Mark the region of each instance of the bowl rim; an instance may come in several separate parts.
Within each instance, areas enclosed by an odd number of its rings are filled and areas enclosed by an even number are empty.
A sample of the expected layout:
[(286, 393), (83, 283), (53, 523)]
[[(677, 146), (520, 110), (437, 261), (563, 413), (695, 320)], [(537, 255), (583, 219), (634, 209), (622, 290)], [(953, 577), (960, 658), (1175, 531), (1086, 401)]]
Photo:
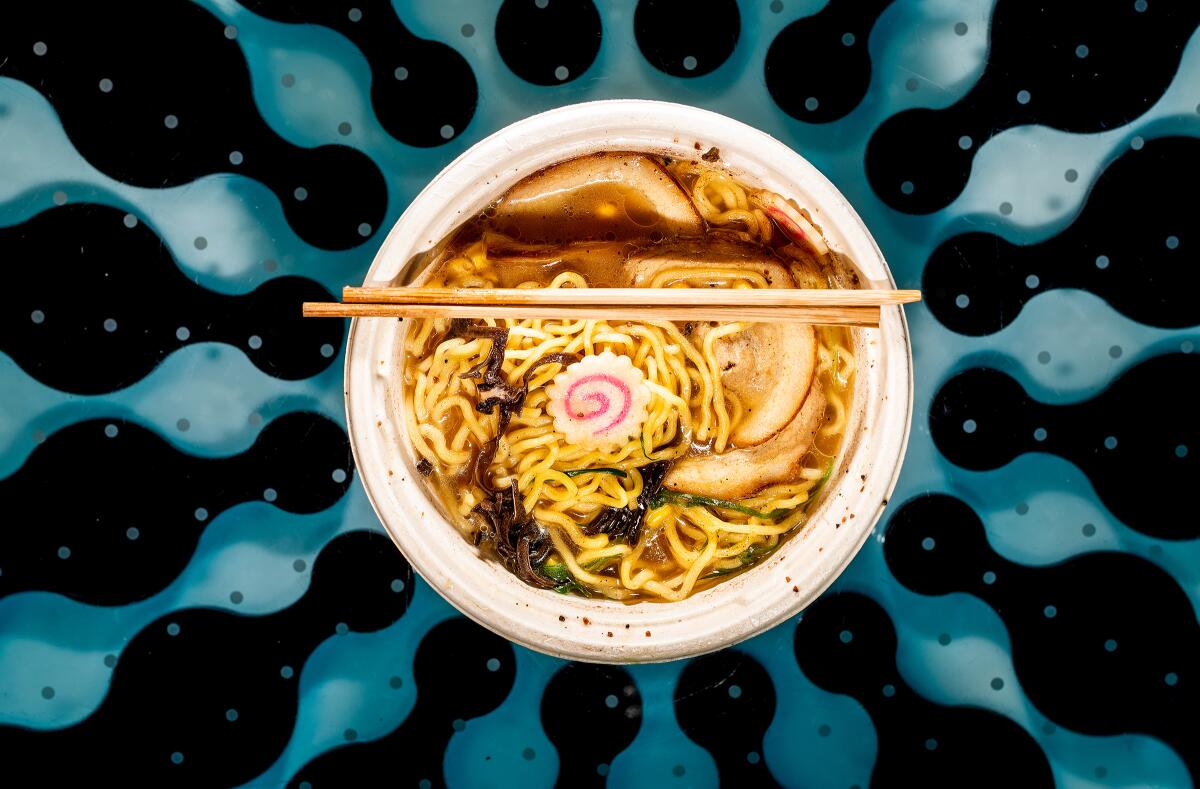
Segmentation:
[[(643, 602), (631, 605), (608, 600), (584, 600), (528, 587), (494, 562), (485, 562), (425, 495), (403, 427), (395, 429), (386, 381), (395, 379), (389, 352), (407, 328), (384, 330), (384, 321), (351, 321), (344, 369), (347, 428), (359, 478), (384, 529), (418, 574), (459, 612), (512, 641), (552, 656), (597, 663), (646, 663), (690, 657), (727, 647), (760, 633), (799, 613), (833, 583), (866, 542), (894, 489), (907, 448), (913, 407), (913, 373), (909, 332), (902, 309), (884, 308), (879, 329), (856, 332), (863, 347), (878, 345), (871, 370), (855, 393), (860, 418), (851, 425), (857, 431), (868, 410), (879, 417), (839, 460), (839, 471), (880, 470), (863, 476), (861, 490), (847, 498), (844, 477), (833, 482), (803, 530), (786, 544), (805, 544), (818, 527), (827, 531), (829, 553), (794, 578), (786, 574), (788, 554), (812, 554), (811, 546), (773, 556), (748, 571), (679, 602)], [(709, 143), (722, 149), (722, 162), (749, 179), (802, 199), (824, 227), (832, 248), (850, 254), (861, 275), (878, 287), (896, 286), (884, 256), (863, 221), (832, 183), (802, 156), (768, 134), (726, 116), (692, 106), (650, 100), (618, 99), (568, 105), (534, 115), (494, 132), (459, 155), (425, 186), (401, 215), (380, 246), (364, 280), (367, 285), (390, 281), (414, 253), (425, 249), (521, 177), (549, 163), (594, 150), (678, 151)], [(444, 208), (461, 191), (475, 189), (475, 203), (447, 213)], [(791, 590), (765, 590), (767, 574), (785, 578)], [(841, 527), (834, 512), (836, 498), (856, 505), (844, 507)], [(717, 612), (732, 615), (724, 628), (713, 618)], [(689, 634), (687, 624), (698, 621), (708, 626)], [(405, 463), (399, 478), (390, 466)], [(765, 604), (755, 592), (765, 592), (770, 598)]]

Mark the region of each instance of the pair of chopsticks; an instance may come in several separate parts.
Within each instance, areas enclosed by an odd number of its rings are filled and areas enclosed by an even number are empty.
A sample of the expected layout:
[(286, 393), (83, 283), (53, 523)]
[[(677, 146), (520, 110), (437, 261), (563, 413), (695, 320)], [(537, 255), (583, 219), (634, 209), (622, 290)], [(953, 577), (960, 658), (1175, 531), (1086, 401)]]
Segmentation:
[(353, 317), (541, 319), (606, 318), (610, 320), (629, 320), (787, 322), (865, 327), (878, 327), (881, 307), (917, 302), (922, 298), (919, 290), (833, 289), (547, 288), (513, 289), (480, 289), (393, 287), (345, 287), (342, 303), (304, 302), (304, 317)]

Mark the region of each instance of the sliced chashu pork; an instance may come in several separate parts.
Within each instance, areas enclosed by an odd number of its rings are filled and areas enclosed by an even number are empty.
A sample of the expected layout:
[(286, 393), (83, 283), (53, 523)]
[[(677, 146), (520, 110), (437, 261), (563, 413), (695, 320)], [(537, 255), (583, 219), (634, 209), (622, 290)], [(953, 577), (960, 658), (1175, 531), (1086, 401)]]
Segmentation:
[(800, 410), (784, 429), (757, 446), (733, 450), (717, 455), (705, 455), (686, 458), (675, 463), (664, 479), (664, 487), (670, 490), (730, 500), (743, 499), (771, 484), (798, 479), (804, 458), (824, 420), (826, 401), (818, 381), (813, 383)]
[[(733, 393), (742, 405), (742, 416), (729, 437), (735, 447), (749, 447), (763, 443), (784, 428), (799, 411), (812, 383), (817, 361), (815, 332), (811, 326), (805, 324), (757, 322), (738, 333), (719, 338), (714, 342), (713, 349), (725, 390)], [(713, 324), (702, 324), (694, 329), (692, 337), (697, 347), (703, 347), (704, 337)]]
[(665, 238), (681, 235), (698, 235), (703, 229), (702, 221), (689, 196), (658, 162), (642, 154), (601, 152), (558, 163), (531, 175), (516, 184), (497, 203), (491, 223), (499, 232), (524, 241), (565, 243), (573, 240), (596, 239), (622, 240), (646, 237), (656, 232)]
[[(815, 331), (807, 324), (757, 322), (740, 332), (716, 339), (713, 348), (723, 386), (737, 397), (743, 408), (743, 416), (730, 435), (735, 447), (748, 447), (763, 443), (786, 426), (800, 410), (812, 382), (817, 360)], [(753, 246), (734, 243), (708, 245), (685, 242), (642, 258), (630, 260), (631, 286), (666, 286), (699, 268), (716, 272), (753, 271), (762, 275), (769, 287), (784, 288), (793, 287), (793, 279), (785, 267)], [(692, 340), (698, 348), (703, 348), (706, 335), (716, 324), (700, 323), (693, 326)], [(713, 282), (723, 278), (714, 272)]]

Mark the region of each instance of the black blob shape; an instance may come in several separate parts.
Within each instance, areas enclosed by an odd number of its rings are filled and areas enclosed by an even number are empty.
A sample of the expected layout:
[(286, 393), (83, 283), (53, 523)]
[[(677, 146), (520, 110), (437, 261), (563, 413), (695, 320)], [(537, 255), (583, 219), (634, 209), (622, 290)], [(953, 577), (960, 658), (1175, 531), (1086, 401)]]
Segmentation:
[(693, 659), (682, 671), (675, 692), (674, 706), (680, 728), (692, 740), (707, 750), (716, 762), (721, 784), (731, 786), (779, 786), (762, 757), (764, 734), (774, 718), (776, 703), (775, 689), (767, 672), (757, 661), (739, 650), (730, 649)]
[(446, 44), (417, 37), (398, 18), (390, 0), (356, 0), (352, 3), (332, 3), (327, 0), (238, 0), (243, 6), (266, 17), (282, 22), (318, 24), (334, 29), (355, 43), (364, 54), (371, 70), (371, 101), (378, 119), (390, 135), (407, 145), (429, 147), (440, 145), (460, 135), (472, 119), (477, 105), (478, 91), (473, 71), (461, 54)]
[[(1200, 357), (1178, 353), (1154, 357), (1128, 370), (1092, 400), (1063, 405), (1049, 405), (1033, 400), (1008, 374), (989, 368), (972, 368), (953, 377), (936, 393), (929, 413), (932, 438), (943, 455), (961, 467), (980, 471), (1000, 467), (1026, 451), (1057, 453), (1083, 469), (1102, 501), (1123, 523), (1147, 535), (1167, 539), (1188, 539), (1200, 536), (1200, 520), (1179, 515), (1192, 507), (1191, 487), (1200, 476), (1200, 412), (1195, 407), (1193, 382), (1200, 381)], [(1148, 407), (1156, 414), (1170, 415), (1168, 419), (1141, 418)], [(1153, 481), (1154, 491), (1147, 491), (1141, 481)]]
[[(74, 424), (49, 436), (15, 473), (0, 482), (0, 499), (9, 511), (36, 520), (27, 527), (0, 528), (0, 555), (3, 561), (0, 596), (28, 590), (54, 591), (93, 605), (119, 605), (142, 599), (166, 587), (187, 564), (204, 529), (216, 515), (241, 502), (266, 499), (288, 512), (312, 513), (334, 505), (351, 483), (352, 463), (348, 439), (342, 428), (319, 414), (299, 412), (281, 416), (269, 423), (246, 453), (215, 460), (182, 453), (147, 428), (124, 420), (92, 420)], [(340, 483), (332, 477), (337, 468), (348, 472)]]
[(631, 676), (620, 667), (572, 662), (559, 669), (546, 685), (541, 702), (542, 727), (558, 752), (560, 764), (556, 787), (603, 787), (607, 784), (599, 765), (607, 765), (634, 740), (641, 726), (642, 708), (641, 696)]
[(922, 108), (904, 111), (884, 121), (871, 137), (866, 152), (866, 173), (875, 192), (889, 206), (909, 214), (927, 214), (949, 205), (966, 186), (975, 153), (984, 142), (1009, 127), (1037, 123), (1070, 132), (1092, 133), (1121, 126), (1145, 112), (1161, 97), (1176, 73), (1184, 46), (1200, 21), (1200, 5), (1192, 0), (1154, 0), (1142, 12), (1131, 0), (1105, 0), (1089, 4), (1085, 13), (1072, 3), (1032, 3), (1021, 0), (997, 0), (992, 18), (991, 43), (986, 69), (973, 89), (958, 102), (940, 111)]
[(1175, 329), (1200, 323), (1200, 306), (1186, 295), (1200, 288), (1200, 270), (1193, 262), (1192, 251), (1200, 236), (1191, 230), (1192, 213), (1187, 202), (1177, 197), (1200, 179), (1200, 142), (1193, 138), (1173, 137), (1147, 141), (1141, 149), (1124, 152), (1097, 180), (1081, 214), (1065, 231), (1041, 243), (1017, 247), (991, 233), (973, 232), (949, 238), (936, 249), (924, 269), (925, 300), (938, 320), (957, 333), (978, 336), (1001, 330), (1017, 317), (1025, 303), (1037, 294), (1055, 288), (1074, 288), (1092, 291), (1128, 317), (1150, 325)]
[(653, 67), (670, 75), (680, 77), (696, 77), (712, 72), (728, 59), (735, 49), (741, 30), (740, 14), (735, 0), (707, 0), (699, 4), (688, 0), (639, 0), (634, 15), (634, 33), (641, 52)]
[(991, 786), (1000, 787), (1051, 787), (1055, 785), (1047, 757), (1029, 733), (1006, 716), (978, 708), (944, 706), (928, 701), (913, 691), (900, 676), (895, 661), (897, 641), (894, 628), (884, 609), (868, 596), (850, 592), (824, 595), (806, 611), (796, 630), (794, 644), (797, 661), (810, 680), (827, 691), (849, 695), (861, 703), (872, 719), (878, 738), (878, 753), (871, 780), (873, 786), (908, 786), (915, 780), (923, 787)]
[[(408, 609), (413, 587), (411, 569), (388, 538), (376, 532), (357, 531), (334, 538), (317, 557), (309, 590), (291, 607), (267, 616), (243, 616), (210, 609), (187, 609), (167, 614), (138, 633), (120, 655), (108, 694), (97, 710), (82, 722), (65, 729), (41, 732), (0, 725), (0, 747), (11, 775), (36, 775), (47, 786), (235, 786), (256, 777), (276, 760), (291, 737), (296, 718), (298, 673), (312, 650), (336, 632), (379, 630), (395, 622)], [(397, 578), (405, 583), (400, 593), (394, 591)]]
[[(149, 189), (180, 185), (217, 172), (240, 172), (265, 183), (279, 198), (288, 221), (300, 238), (326, 249), (348, 249), (364, 242), (360, 226), (379, 227), (387, 206), (387, 187), (377, 166), (361, 152), (337, 144), (304, 149), (288, 143), (265, 124), (254, 105), (246, 62), (235, 40), (226, 37), (224, 24), (205, 10), (186, 0), (114, 5), (48, 0), (10, 7), (0, 34), (0, 62), (5, 63), (5, 75), (28, 82), (52, 101), (73, 144), (91, 164), (117, 180)], [(34, 40), (45, 44), (42, 56), (30, 46)], [(293, 196), (299, 186), (308, 191), (304, 201)]]
[(497, 48), (506, 65), (520, 78), (537, 85), (557, 85), (577, 79), (592, 65), (599, 50), (602, 34), (601, 19), (592, 0), (556, 0), (540, 5), (534, 0), (505, 0), (497, 15), (495, 33)]
[(310, 761), (295, 774), (288, 786), (336, 787), (351, 784), (356, 787), (416, 786), (425, 779), (433, 786), (445, 786), (442, 770), (446, 747), (455, 731), (455, 722), (480, 717), (497, 708), (508, 697), (515, 679), (515, 656), (509, 642), (460, 617), (441, 622), (425, 635), (416, 652), (413, 675), (417, 684), (416, 703), (406, 720), (390, 733), (374, 741), (341, 746)]
[(939, 595), (962, 591), (977, 596), (994, 609), (1004, 622), (1011, 640), (1014, 666), (1024, 691), (1043, 714), (1074, 730), (1100, 736), (1141, 731), (1162, 739), (1180, 754), (1194, 779), (1200, 778), (1200, 737), (1193, 718), (1199, 698), (1195, 672), (1200, 663), (1200, 626), (1187, 596), (1169, 574), (1151, 562), (1127, 553), (1101, 552), (1080, 555), (1053, 566), (1031, 567), (1010, 562), (991, 550), (978, 515), (967, 504), (949, 495), (922, 495), (902, 505), (887, 526), (884, 555), (890, 569), (902, 583), (920, 594)]
[(0, 297), (0, 348), (40, 382), (71, 393), (92, 394), (120, 389), (139, 381), (172, 352), (188, 343), (219, 341), (238, 346), (254, 364), (267, 373), (285, 379), (305, 379), (328, 367), (341, 344), (345, 322), (303, 320), (300, 302), (329, 300), (333, 297), (315, 281), (291, 276), (272, 279), (247, 295), (225, 296), (199, 287), (180, 271), (161, 239), (142, 222), (126, 227), (124, 211), (96, 204), (73, 204), (48, 210), (19, 225), (0, 229), (0, 256), (8, 265), (7, 285)]
[[(789, 116), (811, 123), (827, 123), (843, 117), (860, 104), (869, 87), (872, 69), (868, 46), (869, 35), (877, 20), (893, 0), (833, 0), (818, 13), (792, 22), (777, 35), (768, 49), (764, 70), (766, 84), (773, 99)], [(821, 64), (821, 79), (811, 78), (814, 63)]]

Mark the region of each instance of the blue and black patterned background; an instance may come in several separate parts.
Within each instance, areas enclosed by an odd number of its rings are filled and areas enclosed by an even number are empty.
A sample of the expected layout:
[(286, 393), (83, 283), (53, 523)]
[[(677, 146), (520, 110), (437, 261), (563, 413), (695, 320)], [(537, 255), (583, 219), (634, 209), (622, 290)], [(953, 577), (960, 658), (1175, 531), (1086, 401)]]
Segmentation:
[[(85, 3), (21, 0), (0, 10), (0, 557), (0, 782), (16, 786), (707, 786), (1191, 786), (1200, 771), (1200, 524), (1194, 502), (1200, 442), (1195, 184), (1200, 171), (1200, 4), (1192, 0), (742, 0), (218, 0)], [(419, 188), (467, 146), (516, 119), (562, 104), (609, 97), (661, 98), (712, 108), (764, 129), (798, 150), (834, 180), (870, 225), (902, 287), (923, 287), (927, 301), (909, 309), (917, 376), (915, 428), (901, 480), (874, 535), (834, 588), (794, 620), (731, 650), (689, 661), (627, 668), (567, 664), (511, 645), (460, 617), (414, 575), (380, 530), (353, 471), (342, 411), (343, 324), (300, 321), (297, 304), (361, 280), (378, 242)]]

